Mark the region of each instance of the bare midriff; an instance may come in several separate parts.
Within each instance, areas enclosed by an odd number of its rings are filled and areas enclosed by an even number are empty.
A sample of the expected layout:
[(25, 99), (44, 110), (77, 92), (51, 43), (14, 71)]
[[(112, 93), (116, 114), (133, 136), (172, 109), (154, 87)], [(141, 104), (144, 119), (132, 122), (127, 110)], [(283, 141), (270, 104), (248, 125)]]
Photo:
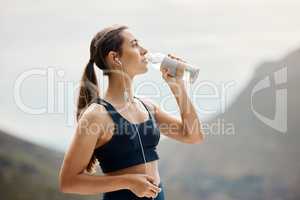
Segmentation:
[(132, 174), (136, 174), (134, 173), (141, 174), (146, 174), (153, 177), (155, 181), (154, 182), (153, 184), (158, 185), (159, 185), (160, 181), (160, 178), (158, 168), (158, 160), (154, 160), (146, 163), (142, 163), (137, 165), (132, 166), (122, 169), (112, 172), (105, 173), (105, 175), (113, 175)]

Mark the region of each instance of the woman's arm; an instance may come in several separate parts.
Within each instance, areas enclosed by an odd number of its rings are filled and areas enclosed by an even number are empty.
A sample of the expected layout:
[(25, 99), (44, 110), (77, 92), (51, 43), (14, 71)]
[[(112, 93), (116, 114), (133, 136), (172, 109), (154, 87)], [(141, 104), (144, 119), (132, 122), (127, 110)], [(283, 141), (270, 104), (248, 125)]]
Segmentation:
[(64, 159), (59, 175), (59, 182), (60, 190), (65, 193), (90, 194), (94, 194), (118, 190), (121, 189), (128, 189), (129, 183), (126, 175), (110, 176), (96, 176), (85, 174), (84, 172), (90, 160), (94, 150), (98, 138), (104, 134), (102, 134), (105, 130), (104, 124), (106, 124), (107, 119), (101, 114), (98, 112), (104, 113), (103, 107), (98, 105), (91, 105), (88, 110), (85, 111), (83, 115), (78, 122), (76, 129), (76, 131), (70, 146), (65, 155)]
[[(169, 76), (169, 71), (165, 69), (161, 69), (162, 75), (163, 76), (176, 99), (176, 101), (180, 111), (181, 119), (179, 119), (165, 112), (156, 104), (151, 101), (148, 101), (152, 107), (154, 111), (156, 120), (159, 126), (161, 133), (171, 138), (185, 143), (196, 144), (201, 143), (204, 139), (204, 135), (201, 126), (200, 120), (199, 120), (195, 109), (192, 103), (187, 94), (183, 79), (182, 78), (184, 73), (183, 68), (179, 68), (176, 73), (176, 77)], [(176, 58), (171, 56), (169, 57)]]
[(157, 116), (159, 123), (169, 125), (163, 132), (168, 136), (183, 142), (192, 143), (201, 143), (204, 139), (204, 135), (201, 128), (201, 124), (196, 112), (196, 110), (187, 94), (183, 79), (180, 79), (168, 84), (175, 98), (180, 111), (181, 118), (180, 120), (172, 116), (165, 113), (158, 108), (157, 112)]

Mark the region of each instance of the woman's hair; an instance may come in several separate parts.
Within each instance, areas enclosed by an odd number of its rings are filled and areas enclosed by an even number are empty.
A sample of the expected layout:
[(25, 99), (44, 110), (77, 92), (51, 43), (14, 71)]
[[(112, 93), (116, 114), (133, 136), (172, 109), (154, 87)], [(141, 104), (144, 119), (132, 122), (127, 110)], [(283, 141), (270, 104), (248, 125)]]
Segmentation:
[[(99, 88), (97, 79), (94, 68), (94, 62), (99, 69), (103, 70), (103, 75), (109, 75), (109, 67), (106, 61), (106, 57), (110, 51), (114, 51), (122, 55), (122, 48), (123, 38), (120, 33), (124, 30), (129, 28), (125, 26), (116, 25), (109, 27), (105, 28), (97, 33), (93, 38), (90, 45), (90, 58), (84, 70), (80, 83), (79, 90), (79, 94), (77, 102), (77, 107), (76, 118), (78, 122), (82, 114), (90, 104), (93, 100), (99, 96)], [(87, 173), (95, 173), (95, 167), (98, 161), (93, 153), (93, 155), (86, 169)]]

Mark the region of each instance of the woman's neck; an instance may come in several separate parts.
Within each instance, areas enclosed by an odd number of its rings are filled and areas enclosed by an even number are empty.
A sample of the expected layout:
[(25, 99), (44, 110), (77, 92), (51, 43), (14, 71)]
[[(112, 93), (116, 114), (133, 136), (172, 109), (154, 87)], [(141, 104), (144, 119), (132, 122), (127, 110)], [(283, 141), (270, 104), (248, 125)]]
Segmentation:
[(127, 91), (128, 96), (128, 100), (129, 102), (133, 102), (134, 93), (132, 81), (133, 81), (133, 78), (131, 77), (118, 74), (119, 75), (110, 75), (109, 77), (109, 81), (108, 88), (105, 95), (105, 99), (109, 99), (114, 101), (117, 104), (122, 104), (120, 105), (127, 103), (125, 99), (125, 91)]

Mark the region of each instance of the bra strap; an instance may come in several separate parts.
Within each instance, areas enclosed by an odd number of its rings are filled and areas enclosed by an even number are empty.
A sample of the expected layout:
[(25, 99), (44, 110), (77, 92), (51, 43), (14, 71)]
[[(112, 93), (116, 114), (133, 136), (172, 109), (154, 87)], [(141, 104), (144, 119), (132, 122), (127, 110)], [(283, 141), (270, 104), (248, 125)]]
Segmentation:
[(152, 118), (153, 118), (152, 114), (149, 110), (147, 105), (146, 107), (146, 104), (139, 98), (135, 96), (133, 97), (137, 99), (143, 104), (143, 105), (147, 111), (151, 119)]
[(97, 103), (103, 105), (106, 109), (110, 115), (113, 121), (117, 124), (119, 124), (121, 120), (120, 117), (120, 116), (117, 110), (109, 103), (100, 97), (97, 97), (96, 100)]

